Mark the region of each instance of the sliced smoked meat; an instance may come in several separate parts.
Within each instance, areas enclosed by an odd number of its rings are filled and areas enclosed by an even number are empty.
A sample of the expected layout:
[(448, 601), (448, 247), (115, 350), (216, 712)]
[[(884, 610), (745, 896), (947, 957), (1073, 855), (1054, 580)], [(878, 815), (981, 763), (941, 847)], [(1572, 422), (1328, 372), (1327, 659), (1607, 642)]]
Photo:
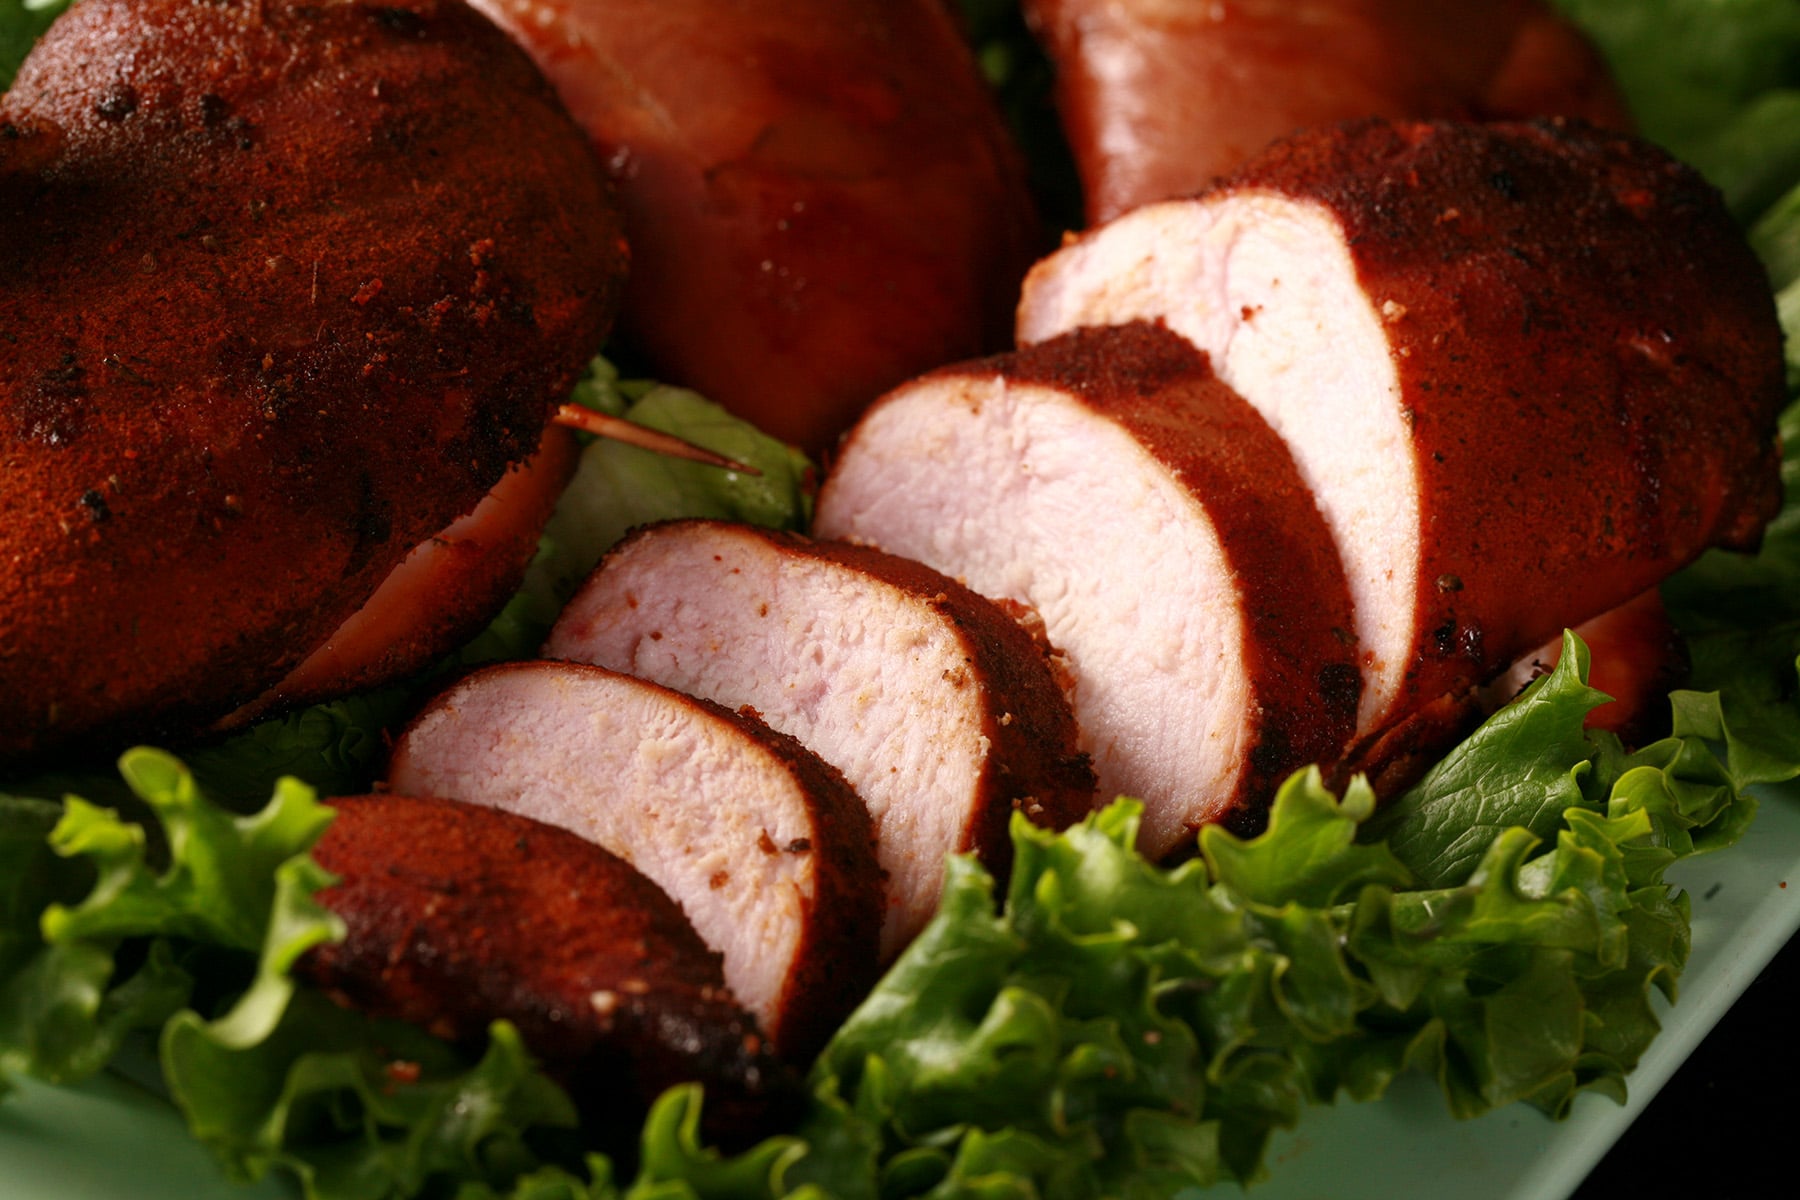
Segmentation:
[(869, 817), (838, 771), (758, 720), (633, 677), (586, 665), (542, 660), (495, 665), (468, 676), (433, 701), (398, 738), (390, 764), (389, 786), (400, 793), (436, 795), (499, 808), (570, 830), (628, 861), (677, 900), (705, 942), (723, 956), (726, 983), (757, 1017), (785, 1058), (810, 1058), (874, 984), (884, 892)]
[(769, 1052), (753, 1018), (735, 1003), (723, 981), (717, 955), (706, 948), (673, 901), (620, 858), (563, 830), (500, 811), (443, 800), (386, 795), (333, 800), (337, 816), (312, 854), (340, 880), (319, 898), (346, 922), (345, 940), (313, 949), (295, 971), (350, 1008), (418, 1025), (452, 1043), (481, 1046), (494, 1019), (510, 1020), (545, 1071), (569, 1091), (594, 1134), (610, 1149), (627, 1151), (649, 1105), (670, 1085), (697, 1080), (706, 1086), (704, 1126), (710, 1136), (740, 1144), (788, 1121), (798, 1109), (799, 1089), (790, 1071)]
[(925, 566), (870, 550), (721, 522), (681, 521), (642, 528), (614, 549), (567, 607), (544, 648), (547, 656), (593, 662), (755, 712), (841, 769), (869, 809), (890, 891), (881, 944), (885, 958), (897, 953), (935, 912), (947, 854), (972, 851), (998, 872), (1010, 862), (1009, 819), (1015, 810), (1046, 826), (1065, 827), (1091, 809), (1094, 777), (1076, 746), (1075, 723), (1038, 642), (993, 604)]
[(1182, 847), (1206, 821), (1255, 827), (1276, 785), (1295, 767), (1337, 759), (1352, 731), (1359, 687), (1349, 596), (1328, 530), (1284, 447), (1255, 411), (1211, 373), (1205, 356), (1166, 329), (1142, 325), (1078, 332), (1016, 354), (942, 369), (885, 396), (850, 434), (819, 498), (816, 527), (822, 535), (862, 541), (920, 559), (988, 594), (1020, 600), (1036, 608), (1074, 675), (1076, 714), (1104, 796), (1131, 794), (1147, 805), (1139, 845), (1157, 857)]
[(1710, 545), (1752, 546), (1780, 500), (1774, 417), (1785, 396), (1778, 324), (1765, 275), (1710, 185), (1654, 147), (1630, 137), (1560, 122), (1505, 125), (1370, 122), (1300, 135), (1278, 145), (1211, 193), (1142, 208), (1077, 240), (1033, 269), (1020, 307), (1020, 340), (1032, 343), (1080, 326), (1155, 319), (1207, 350), (1220, 377), (1257, 407), (1288, 444), (1338, 541), (1355, 605), (1366, 674), (1361, 725), (1366, 733), (1490, 677), (1558, 632), (1634, 597)]

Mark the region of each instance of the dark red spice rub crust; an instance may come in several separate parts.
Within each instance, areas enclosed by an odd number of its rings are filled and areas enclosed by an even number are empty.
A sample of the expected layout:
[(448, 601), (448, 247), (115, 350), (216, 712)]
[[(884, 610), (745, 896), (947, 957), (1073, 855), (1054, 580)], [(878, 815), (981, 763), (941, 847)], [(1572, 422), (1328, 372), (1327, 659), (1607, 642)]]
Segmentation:
[(504, 812), (450, 801), (387, 795), (332, 800), (337, 816), (313, 852), (316, 860), (341, 880), (319, 896), (347, 924), (346, 940), (310, 951), (295, 970), (349, 1008), (413, 1023), (450, 1042), (480, 1047), (492, 1020), (509, 1019), (550, 1076), (567, 1088), (596, 1136), (637, 1129), (648, 1106), (668, 1086), (697, 1079), (706, 1085), (705, 1128), (736, 1144), (768, 1131), (798, 1104), (797, 1082), (769, 1052), (755, 1024), (725, 989), (717, 957), (703, 945), (674, 901), (620, 859), (570, 833)]
[(1417, 591), (1419, 628), (1428, 632), (1407, 682), (1415, 704), (1464, 689), (1568, 626), (1625, 602), (1713, 545), (1752, 549), (1781, 501), (1775, 418), (1785, 399), (1779, 326), (1765, 276), (1716, 192), (1695, 172), (1639, 139), (1562, 121), (1493, 125), (1367, 122), (1303, 133), (1277, 145), (1229, 181), (1224, 189), (1317, 201), (1342, 223), (1362, 286), (1384, 314), (1427, 508), (1421, 513), (1420, 560), (1434, 566)]
[(595, 154), (521, 51), (461, 3), (433, 0), (304, 4), (286, 0), (83, 0), (51, 27), (0, 104), (0, 504), (0, 756), (84, 740), (177, 739), (265, 691), (355, 611), (407, 552), (465, 513), (536, 443), (555, 405), (603, 339), (621, 290), (625, 248)]

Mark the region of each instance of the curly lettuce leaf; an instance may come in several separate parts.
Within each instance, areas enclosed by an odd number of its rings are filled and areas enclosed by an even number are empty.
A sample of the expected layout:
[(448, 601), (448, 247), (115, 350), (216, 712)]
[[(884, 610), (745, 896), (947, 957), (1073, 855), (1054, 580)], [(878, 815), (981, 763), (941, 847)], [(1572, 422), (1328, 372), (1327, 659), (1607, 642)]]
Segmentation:
[(803, 1200), (825, 1200), (832, 1194), (811, 1186), (789, 1187), (786, 1170), (805, 1149), (796, 1138), (774, 1137), (736, 1156), (727, 1156), (701, 1142), (702, 1092), (697, 1085), (674, 1086), (655, 1102), (646, 1118), (640, 1141), (638, 1173), (624, 1189), (615, 1181), (613, 1164), (603, 1156), (588, 1155), (579, 1171), (558, 1165), (543, 1166), (521, 1176), (504, 1192), (482, 1182), (465, 1183), (456, 1193), (456, 1200), (772, 1200), (785, 1196)]
[(187, 768), (167, 754), (139, 748), (122, 756), (118, 768), (134, 792), (152, 808), (162, 827), (171, 862), (163, 870), (152, 870), (146, 862), (144, 830), (74, 796), (67, 799), (65, 815), (50, 839), (58, 854), (89, 860), (99, 874), (93, 891), (76, 905), (53, 905), (43, 915), (44, 934), (51, 942), (88, 941), (150, 935), (172, 936), (212, 946), (253, 952), (262, 942), (269, 913), (280, 886), (277, 870), (318, 838), (330, 820), (330, 810), (316, 801), (313, 791), (293, 780), (284, 781), (261, 812), (237, 817), (204, 799)]
[[(202, 799), (181, 764), (155, 751), (133, 751), (120, 761), (120, 771), (137, 800), (157, 817), (167, 868), (150, 867), (146, 829), (71, 796), (42, 844), (58, 861), (26, 863), (28, 874), (11, 879), (5, 908), (9, 969), (0, 979), (0, 1066), (60, 1082), (79, 1080), (103, 1068), (133, 1032), (158, 1028), (193, 998), (193, 947), (255, 948), (262, 941), (262, 922), (275, 891), (275, 868), (316, 838), (326, 819), (308, 790), (292, 787), (280, 790), (261, 812), (240, 818)], [(42, 825), (42, 809), (12, 804), (3, 814), (6, 842), (15, 846)], [(55, 881), (48, 890), (32, 886), (33, 875)]]
[(157, 1029), (194, 998), (196, 961), (210, 948), (252, 952), (263, 940), (263, 926), (277, 890), (276, 870), (315, 840), (329, 816), (307, 790), (294, 785), (280, 789), (259, 813), (239, 817), (206, 801), (180, 763), (156, 751), (138, 750), (121, 758), (120, 772), (139, 804), (157, 820), (166, 868), (151, 866), (146, 828), (72, 796), (57, 808), (55, 825), (44, 834), (45, 807), (13, 801), (0, 811), (0, 846), (18, 847), (35, 834), (42, 854), (35, 860), (13, 861), (27, 873), (9, 877), (0, 946), (7, 947), (0, 983), (0, 1069), (23, 1071), (59, 1083), (82, 1079), (107, 1066), (131, 1033)]
[(45, 802), (0, 795), (0, 931), (0, 1092), (5, 1091), (7, 1076), (26, 1074), (58, 1082), (89, 1076), (111, 1058), (119, 1040), (128, 1030), (156, 1018), (157, 1009), (178, 1007), (186, 998), (185, 979), (180, 980), (173, 1006), (158, 1003), (166, 983), (174, 980), (165, 957), (133, 995), (104, 995), (114, 966), (110, 953), (86, 947), (52, 947), (43, 934), (40, 918), (46, 908), (78, 899), (93, 887), (94, 871), (85, 863), (66, 859), (52, 850), (48, 839), (62, 817), (61, 807)]
[[(1294, 776), (1277, 796), (1267, 832), (1246, 842), (1216, 827), (1202, 831), (1201, 859), (1169, 870), (1148, 865), (1134, 851), (1138, 806), (1125, 800), (1062, 835), (1015, 822), (1016, 864), (1004, 908), (995, 913), (992, 879), (970, 861), (955, 862), (939, 916), (829, 1045), (814, 1072), (821, 1099), (803, 1133), (813, 1150), (789, 1173), (848, 1197), (965, 1195), (1146, 1196), (1261, 1174), (1269, 1135), (1296, 1122), (1307, 1104), (1378, 1097), (1402, 1071), (1434, 1076), (1452, 1112), (1469, 1117), (1520, 1100), (1559, 1114), (1585, 1089), (1623, 1097), (1623, 1080), (1658, 1030), (1651, 994), (1671, 992), (1689, 951), (1686, 903), (1661, 881), (1671, 861), (1734, 840), (1754, 808), (1699, 738), (1675, 737), (1627, 757), (1585, 738), (1585, 652), (1573, 642), (1559, 674), (1477, 734), (1395, 829), (1415, 833), (1398, 846), (1365, 836), (1373, 805), (1364, 787), (1335, 798), (1313, 771)], [(1436, 835), (1440, 811), (1474, 804), (1494, 822), (1475, 852)], [(1596, 776), (1597, 800), (1579, 786), (1583, 774)]]
[[(1790, 286), (1800, 281), (1800, 186), (1792, 186), (1786, 194), (1760, 216), (1749, 232), (1750, 245), (1769, 271), (1771, 285), (1779, 295), (1785, 295)], [(1782, 323), (1785, 330), (1792, 334), (1796, 325), (1784, 317)]]
[(9, 883), (0, 894), (0, 979), (12, 974), (44, 944), (37, 922), (43, 910), (52, 904), (74, 900), (90, 888), (93, 872), (54, 853), (47, 840), (62, 816), (61, 806), (41, 800), (0, 795), (0, 877)]
[(1766, 531), (1761, 552), (1754, 556), (1712, 552), (1665, 584), (1662, 592), (1672, 618), (1684, 632), (1692, 658), (1692, 692), (1673, 697), (1678, 731), (1723, 742), (1736, 778), (1743, 783), (1782, 781), (1800, 776), (1800, 405), (1784, 414), (1781, 425), (1785, 456), (1782, 467), (1787, 493), (1787, 506)]
[(1519, 701), (1502, 709), (1404, 794), (1387, 805), (1362, 830), (1361, 837), (1382, 840), (1428, 886), (1447, 886), (1465, 880), (1501, 831), (1517, 825), (1542, 838), (1556, 828), (1566, 808), (1582, 802), (1582, 783), (1596, 752), (1582, 726), (1587, 712), (1610, 699), (1585, 683), (1589, 665), (1588, 648), (1572, 633), (1565, 633), (1561, 658), (1555, 670), (1533, 682)]
[(493, 1025), (486, 1051), (476, 1063), (412, 1027), (364, 1018), (296, 985), (267, 962), (254, 987), (224, 1016), (208, 1022), (191, 1010), (178, 1014), (163, 1030), (159, 1052), (168, 1086), (194, 1134), (235, 1178), (255, 1180), (278, 1168), (297, 1178), (305, 1195), (318, 1200), (376, 1200), (391, 1196), (414, 1196), (475, 1183), (503, 1189), (545, 1166), (531, 1139), (545, 1130), (573, 1131), (577, 1120), (566, 1096), (542, 1075), (510, 1024)]
[(510, 1025), (495, 1024), (486, 1053), (476, 1062), (416, 1029), (355, 1014), (294, 983), (288, 971), (309, 948), (342, 935), (342, 924), (313, 897), (331, 879), (306, 855), (331, 817), (306, 786), (284, 779), (261, 811), (241, 816), (210, 802), (179, 760), (142, 748), (123, 756), (119, 771), (160, 827), (167, 865), (151, 865), (145, 828), (71, 796), (60, 809), (33, 801), (0, 801), (0, 865), (9, 868), (0, 897), (0, 1072), (26, 1072), (53, 1082), (77, 1081), (107, 1066), (133, 1034), (157, 1034), (161, 1075), (194, 1133), (235, 1177), (257, 1178), (277, 1167), (296, 1175), (308, 1196), (339, 1200), (418, 1194), (475, 1181), (502, 1187), (545, 1166), (532, 1138), (570, 1133), (577, 1122), (567, 1096), (538, 1072)]
[(1800, 185), (1796, 185), (1758, 219), (1750, 231), (1751, 244), (1768, 270), (1776, 296), (1777, 314), (1785, 335), (1784, 353), (1789, 395), (1800, 393)]

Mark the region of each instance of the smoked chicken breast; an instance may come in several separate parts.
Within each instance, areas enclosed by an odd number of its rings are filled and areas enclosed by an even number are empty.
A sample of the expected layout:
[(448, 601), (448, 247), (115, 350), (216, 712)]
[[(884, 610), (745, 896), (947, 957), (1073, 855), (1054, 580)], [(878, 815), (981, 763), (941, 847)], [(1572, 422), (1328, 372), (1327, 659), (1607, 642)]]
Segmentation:
[(869, 814), (839, 772), (759, 720), (642, 680), (588, 665), (533, 660), (485, 667), (436, 697), (399, 737), (392, 754), (387, 785), (399, 793), (440, 796), (495, 807), (567, 829), (621, 857), (675, 898), (703, 940), (723, 957), (725, 980), (787, 1058), (804, 1061), (817, 1051), (875, 982), (884, 891)]
[[(138, 738), (179, 739), (266, 691), (358, 609), (408, 552), (464, 514), (537, 445), (551, 412), (606, 334), (625, 261), (618, 223), (592, 149), (522, 52), (463, 4), (432, 0), (303, 4), (279, 0), (84, 0), (59, 19), (26, 61), (0, 107), (0, 505), (0, 757)], [(448, 647), (415, 646), (414, 662)], [(477, 605), (501, 588), (471, 590)]]
[(624, 1154), (651, 1103), (669, 1086), (694, 1080), (705, 1084), (704, 1128), (711, 1138), (740, 1144), (792, 1117), (800, 1100), (795, 1076), (771, 1053), (752, 1017), (737, 1005), (723, 982), (718, 956), (706, 949), (675, 903), (625, 862), (571, 833), (498, 810), (437, 799), (384, 795), (333, 800), (336, 817), (312, 855), (340, 880), (319, 897), (346, 925), (345, 940), (313, 949), (296, 965), (296, 973), (355, 1010), (417, 1024), (444, 1040), (480, 1047), (493, 1020), (510, 1020), (548, 1075), (567, 1088), (597, 1141)]
[(1103, 798), (1125, 793), (1144, 801), (1139, 848), (1160, 857), (1189, 844), (1200, 824), (1217, 820), (1254, 830), (1281, 779), (1307, 763), (1336, 761), (1352, 731), (1359, 687), (1349, 594), (1328, 530), (1284, 446), (1253, 409), (1214, 376), (1204, 355), (1166, 329), (1141, 324), (1076, 332), (1015, 354), (940, 369), (885, 396), (851, 432), (819, 498), (815, 530), (919, 559), (991, 596), (1025, 602), (1042, 614), (1048, 639), (1068, 657), (1083, 748), (1091, 755)]
[(1034, 343), (1083, 326), (1157, 320), (1210, 353), (1218, 376), (1256, 407), (1286, 441), (1334, 536), (1348, 575), (1365, 675), (1360, 728), (1370, 734), (1418, 707), (1486, 680), (1561, 631), (1636, 596), (1710, 546), (1752, 547), (1781, 500), (1774, 420), (1784, 398), (1779, 326), (1764, 273), (1712, 187), (1659, 150), (1635, 138), (1562, 122), (1504, 125), (1372, 121), (1301, 134), (1274, 147), (1219, 187), (1197, 197), (1145, 206), (1082, 237), (1033, 268), (1019, 311), (1020, 341)]
[(566, 608), (544, 646), (544, 654), (630, 672), (734, 708), (746, 706), (842, 771), (869, 810), (889, 888), (881, 944), (883, 960), (894, 957), (935, 912), (947, 854), (971, 851), (1001, 875), (1010, 859), (1008, 825), (1015, 810), (1039, 824), (1061, 829), (1088, 812), (1093, 800), (1093, 775), (1076, 746), (1076, 726), (1041, 646), (1021, 625), (979, 595), (922, 565), (871, 550), (721, 522), (679, 521), (643, 528), (614, 548)]
[(472, 0), (528, 49), (598, 146), (620, 195), (635, 259), (620, 331), (660, 379), (694, 388), (779, 437), (821, 454), (877, 395), (924, 369), (1007, 345), (1020, 277), (1040, 247), (1022, 164), (947, 5), (937, 0)]

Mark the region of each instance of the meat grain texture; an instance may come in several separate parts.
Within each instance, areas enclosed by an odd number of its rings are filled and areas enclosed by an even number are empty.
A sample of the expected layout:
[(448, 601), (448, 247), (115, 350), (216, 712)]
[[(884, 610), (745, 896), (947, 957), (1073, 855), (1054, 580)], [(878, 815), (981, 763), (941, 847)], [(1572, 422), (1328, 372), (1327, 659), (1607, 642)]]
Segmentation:
[(1713, 189), (1691, 170), (1634, 137), (1563, 122), (1504, 125), (1374, 121), (1304, 133), (1275, 146), (1217, 188), (1197, 197), (1145, 206), (1085, 235), (1033, 268), (1019, 311), (1020, 340), (1033, 343), (1081, 326), (1157, 320), (1209, 352), (1221, 378), (1255, 405), (1287, 442), (1338, 543), (1350, 584), (1366, 674), (1360, 726), (1368, 734), (1445, 695), (1460, 694), (1559, 633), (1644, 591), (1710, 546), (1752, 547), (1781, 500), (1775, 420), (1784, 397), (1780, 331), (1764, 273)]
[(610, 1150), (629, 1154), (644, 1113), (665, 1088), (694, 1080), (706, 1085), (705, 1130), (711, 1139), (739, 1144), (779, 1126), (799, 1108), (798, 1084), (724, 986), (718, 956), (706, 948), (673, 901), (618, 857), (568, 832), (498, 810), (437, 799), (384, 795), (333, 800), (336, 816), (312, 855), (340, 880), (319, 897), (347, 926), (344, 940), (310, 950), (295, 972), (359, 1012), (411, 1022), (456, 1045), (481, 1047), (492, 1020), (509, 1019), (549, 1075), (569, 1090), (594, 1138)]
[(1371, 117), (1497, 120), (1561, 116), (1629, 130), (1631, 118), (1601, 56), (1576, 27), (1539, 0), (1026, 0), (1023, 9), (1057, 67), (1057, 105), (1082, 178), (1090, 223), (1101, 223), (1142, 204), (1197, 192), (1234, 170), (1274, 141), (1303, 128)]
[(1226, 822), (1243, 831), (1259, 828), (1276, 786), (1295, 768), (1338, 759), (1353, 730), (1359, 685), (1349, 594), (1330, 534), (1285, 447), (1255, 411), (1214, 377), (1205, 355), (1168, 330), (1144, 323), (1072, 333), (1017, 353), (940, 369), (884, 397), (853, 430), (819, 497), (815, 530), (919, 559), (989, 595), (1028, 603), (1042, 615), (1048, 639), (1068, 657), (1082, 746), (1094, 760), (1101, 796), (1130, 795), (1146, 804), (1138, 845), (1160, 857), (1190, 844), (1201, 823)]
[(473, 0), (526, 46), (596, 143), (620, 194), (635, 259), (620, 331), (660, 379), (694, 388), (777, 436), (819, 455), (881, 391), (931, 367), (1008, 345), (1019, 280), (1040, 246), (1023, 165), (948, 6), (937, 0)]
[[(594, 152), (522, 53), (464, 5), (433, 0), (318, 5), (187, 0), (84, 0), (58, 21), (25, 62), (0, 111), (0, 497), (0, 756), (142, 738), (176, 739), (262, 693), (352, 614), (409, 551), (465, 513), (538, 442), (548, 417), (609, 327), (625, 262), (619, 227)], [(414, 663), (446, 648), (416, 645)]]
[(595, 666), (542, 660), (498, 665), (473, 673), (434, 699), (398, 737), (389, 766), (388, 786), (401, 794), (432, 795), (495, 807), (568, 829), (626, 860), (676, 900), (707, 945), (722, 955), (726, 981), (788, 1060), (805, 1061), (814, 1055), (875, 982), (885, 890), (869, 816), (842, 774), (754, 717)]
[(543, 648), (546, 656), (593, 663), (645, 677), (733, 708), (747, 707), (842, 771), (869, 810), (889, 891), (880, 945), (884, 961), (898, 953), (936, 911), (947, 854), (971, 851), (1002, 877), (1010, 861), (1009, 825), (1015, 811), (1048, 828), (1064, 828), (1089, 811), (1094, 798), (1092, 770), (1077, 746), (1075, 722), (1041, 646), (1018, 622), (976, 593), (924, 565), (868, 549), (720, 522), (680, 521), (645, 527), (615, 547), (565, 609)]

